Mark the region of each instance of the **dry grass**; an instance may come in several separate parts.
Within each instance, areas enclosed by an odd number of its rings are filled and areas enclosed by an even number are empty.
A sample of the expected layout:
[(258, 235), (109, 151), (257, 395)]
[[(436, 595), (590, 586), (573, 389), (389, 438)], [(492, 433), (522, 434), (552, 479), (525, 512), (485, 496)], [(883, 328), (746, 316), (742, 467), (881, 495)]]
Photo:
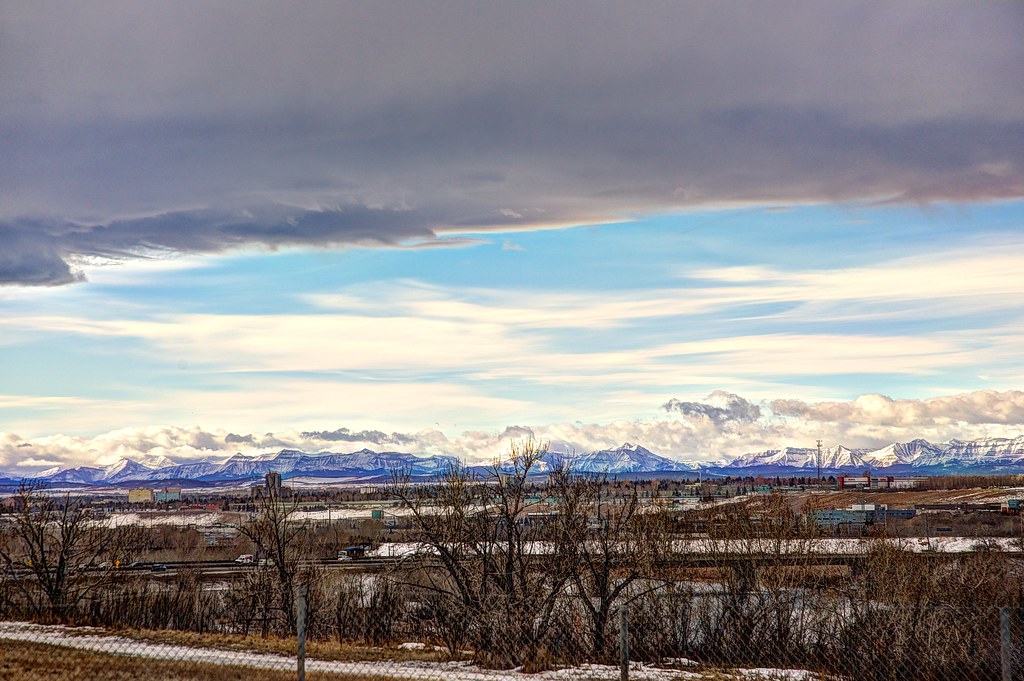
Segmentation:
[(825, 494), (804, 493), (791, 495), (793, 499), (805, 504), (821, 508), (845, 508), (852, 504), (870, 503), (883, 504), (895, 509), (913, 508), (917, 504), (952, 503), (968, 502), (973, 503), (990, 503), (1000, 501), (1008, 496), (1012, 496), (1015, 491), (1005, 488), (991, 487), (993, 488), (974, 488), (950, 490), (900, 490), (869, 492), (858, 490), (831, 491)]
[[(22, 681), (231, 681), (295, 681), (295, 672), (273, 671), (185, 661), (171, 661), (129, 657), (27, 642), (4, 641), (0, 647), (0, 678)], [(344, 679), (348, 681), (369, 681), (374, 676), (328, 674), (307, 672), (308, 681)]]
[[(84, 635), (116, 636), (138, 641), (180, 645), (198, 648), (278, 654), (288, 656), (294, 655), (296, 651), (296, 642), (294, 638), (257, 637), (215, 633), (200, 633), (170, 630), (100, 630), (91, 628), (79, 631)], [(449, 659), (446, 653), (440, 651), (403, 649), (396, 647), (371, 647), (333, 641), (307, 641), (306, 651), (307, 657), (322, 660), (346, 662), (389, 661), (440, 661)], [(77, 632), (70, 628), (67, 633), (73, 635)]]
[[(133, 657), (31, 642), (3, 640), (0, 644), (0, 680), (35, 681), (238, 681), (295, 681), (295, 671), (277, 671), (184, 660), (159, 660), (142, 657)], [(738, 681), (749, 679), (785, 681), (793, 677), (784, 671), (762, 670), (761, 674), (751, 675), (750, 670), (703, 668), (690, 668), (668, 677), (677, 681)], [(308, 672), (305, 677), (310, 681), (367, 681), (389, 678), (376, 674), (346, 674), (338, 672)], [(172, 634), (162, 638), (154, 636), (143, 640), (183, 644), (192, 641), (188, 637), (176, 635), (181, 632), (147, 632), (151, 634)], [(438, 678), (458, 679), (457, 672), (439, 672)], [(266, 652), (283, 652), (267, 641)], [(806, 677), (827, 680), (836, 678), (821, 674)], [(197, 636), (203, 644), (210, 644), (209, 635)], [(145, 632), (135, 632), (141, 641)]]

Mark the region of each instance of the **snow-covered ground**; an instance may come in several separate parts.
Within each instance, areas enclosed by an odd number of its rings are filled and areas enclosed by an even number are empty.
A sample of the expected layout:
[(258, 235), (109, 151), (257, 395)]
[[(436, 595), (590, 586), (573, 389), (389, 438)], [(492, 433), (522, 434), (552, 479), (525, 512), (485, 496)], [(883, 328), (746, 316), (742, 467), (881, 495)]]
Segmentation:
[[(959, 553), (974, 551), (981, 548), (1009, 552), (1022, 552), (1022, 542), (1021, 538), (935, 537), (928, 539), (924, 538), (882, 539), (824, 538), (809, 540), (793, 540), (777, 543), (770, 540), (758, 539), (725, 541), (708, 539), (678, 540), (673, 543), (673, 547), (679, 554), (725, 554), (729, 555), (798, 554), (806, 553), (838, 555), (863, 554), (883, 542), (903, 550), (915, 552)], [(424, 545), (412, 542), (394, 542), (381, 544), (367, 553), (371, 556), (383, 558), (392, 557), (405, 557), (421, 553), (432, 553), (431, 549)], [(549, 546), (541, 542), (531, 542), (526, 551), (538, 554), (550, 552)]]
[[(133, 525), (154, 526), (164, 525), (181, 526), (192, 526), (203, 528), (226, 524), (236, 525), (245, 514), (213, 511), (209, 512), (114, 512), (100, 522), (108, 527)], [(296, 510), (289, 515), (289, 520), (296, 523), (347, 520), (371, 520), (373, 507), (362, 507), (334, 508), (327, 510)], [(405, 517), (411, 514), (411, 510), (407, 508), (383, 508), (384, 518)], [(440, 512), (438, 507), (428, 507), (421, 510), (426, 514)]]
[[(261, 669), (288, 671), (296, 668), (295, 658), (274, 654), (192, 647), (182, 645), (137, 641), (126, 637), (101, 635), (100, 630), (92, 628), (77, 628), (16, 622), (0, 622), (0, 639), (19, 641), (146, 659), (171, 660)], [(460, 681), (612, 681), (619, 678), (619, 668), (605, 665), (590, 665), (526, 674), (518, 670), (495, 670), (483, 669), (467, 662), (389, 661), (338, 662), (306, 658), (305, 669), (313, 672), (371, 676), (375, 678), (421, 680), (448, 678)], [(638, 681), (670, 681), (676, 679), (696, 679), (723, 678), (719, 675), (707, 676), (698, 672), (668, 669), (633, 662), (629, 676)], [(747, 679), (789, 679), (798, 680), (817, 678), (814, 674), (801, 670), (771, 669), (740, 669), (731, 671)], [(53, 659), (53, 666), (59, 669), (60, 657)]]
[(99, 522), (107, 526), (116, 527), (135, 525), (150, 526), (209, 527), (226, 522), (226, 518), (219, 513), (213, 512), (208, 512), (192, 514), (172, 513), (150, 513), (144, 514), (130, 512), (114, 513)]

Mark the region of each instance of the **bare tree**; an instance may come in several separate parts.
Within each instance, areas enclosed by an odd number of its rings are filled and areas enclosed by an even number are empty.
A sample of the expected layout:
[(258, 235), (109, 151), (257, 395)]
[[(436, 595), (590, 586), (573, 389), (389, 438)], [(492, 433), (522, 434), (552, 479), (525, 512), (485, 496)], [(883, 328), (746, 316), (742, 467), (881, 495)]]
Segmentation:
[[(293, 516), (298, 507), (297, 499), (268, 494), (259, 498), (256, 512), (249, 520), (239, 526), (239, 532), (252, 543), (257, 559), (254, 569), (264, 574), (257, 578), (249, 581), (254, 589), (264, 589), (271, 583), (274, 587), (277, 605), (286, 630), (291, 633), (295, 633), (294, 590), (301, 580), (309, 578), (308, 570), (301, 562), (306, 546), (307, 533), (304, 525), (295, 521)], [(275, 600), (268, 600), (265, 593), (253, 593), (251, 601), (261, 603), (268, 612)], [(268, 618), (264, 617), (264, 634), (268, 633)]]
[(669, 555), (671, 547), (671, 530), (665, 513), (657, 506), (643, 507), (635, 486), (623, 496), (613, 499), (602, 492), (607, 489), (607, 478), (575, 474), (564, 468), (553, 472), (552, 482), (560, 503), (559, 522), (571, 566), (570, 575), (591, 622), (593, 652), (598, 658), (606, 654), (610, 620), (618, 605), (651, 589), (658, 588), (659, 582), (654, 581), (657, 564)]
[(59, 621), (66, 620), (77, 605), (113, 580), (121, 563), (127, 563), (145, 544), (140, 527), (110, 527), (93, 520), (86, 505), (66, 494), (62, 497), (49, 496), (33, 485), (23, 484), (13, 496), (9, 523), (0, 542), (0, 568), (7, 579), (22, 595), (35, 617), (52, 618)]
[(530, 497), (532, 490), (547, 496), (548, 486), (535, 486), (531, 474), (546, 452), (545, 446), (531, 441), (512, 444), (510, 460), (495, 463), (479, 479), (459, 466), (443, 472), (433, 484), (413, 485), (408, 475), (396, 475), (388, 492), (410, 509), (414, 536), (433, 565), (414, 564), (407, 575), (408, 583), (429, 595), (435, 611), (443, 614), (449, 628), (443, 637), (453, 647), (458, 645), (457, 626), (484, 662), (498, 666), (520, 665), (543, 647), (542, 643), (551, 626), (556, 605), (570, 578), (563, 534), (551, 530), (550, 514), (541, 512), (541, 504)]

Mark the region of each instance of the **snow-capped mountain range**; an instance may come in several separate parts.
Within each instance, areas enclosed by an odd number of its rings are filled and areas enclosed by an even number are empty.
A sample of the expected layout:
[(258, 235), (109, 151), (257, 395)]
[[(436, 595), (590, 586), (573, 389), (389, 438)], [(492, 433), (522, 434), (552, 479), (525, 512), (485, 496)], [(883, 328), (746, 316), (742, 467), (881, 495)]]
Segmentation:
[[(700, 470), (700, 464), (693, 462), (678, 461), (654, 454), (642, 446), (626, 442), (620, 448), (601, 450), (579, 455), (554, 452), (547, 452), (531, 467), (531, 471), (540, 474), (546, 473), (563, 466), (574, 472), (598, 474), (614, 474), (660, 472), (694, 472)], [(503, 472), (512, 472), (515, 468), (515, 462), (510, 460), (501, 465)]]
[(114, 485), (127, 482), (152, 482), (173, 481), (218, 482), (255, 480), (261, 478), (271, 471), (280, 472), (283, 478), (306, 477), (330, 478), (367, 477), (378, 475), (390, 475), (393, 470), (407, 471), (414, 476), (434, 475), (458, 463), (456, 457), (444, 456), (420, 457), (409, 454), (394, 452), (377, 453), (367, 449), (345, 454), (331, 453), (308, 454), (300, 451), (285, 449), (273, 454), (245, 455), (237, 453), (222, 461), (206, 460), (177, 465), (165, 458), (159, 468), (125, 458), (105, 467), (81, 467), (47, 472), (35, 478), (49, 483), (96, 484)]
[[(104, 467), (52, 468), (30, 479), (47, 484), (94, 486), (169, 483), (217, 484), (260, 480), (268, 471), (280, 472), (285, 479), (301, 477), (322, 479), (377, 480), (390, 478), (393, 471), (404, 471), (417, 478), (431, 477), (460, 463), (454, 456), (420, 456), (397, 452), (377, 452), (367, 449), (346, 453), (321, 452), (313, 454), (287, 449), (274, 453), (254, 455), (235, 454), (223, 460), (207, 460), (177, 464), (164, 457), (151, 457), (136, 461), (126, 458)], [(936, 475), (971, 473), (1024, 472), (1024, 435), (1013, 438), (992, 438), (970, 441), (952, 440), (936, 445), (921, 438), (876, 449), (850, 449), (840, 445), (823, 450), (820, 464), (823, 473), (870, 471), (908, 474), (912, 473)], [(729, 462), (705, 463), (674, 460), (654, 453), (639, 445), (626, 443), (619, 447), (582, 454), (545, 453), (532, 471), (543, 474), (562, 464), (576, 472), (621, 475), (660, 473), (681, 474), (703, 472), (713, 475), (815, 474), (818, 465), (816, 448), (789, 448), (744, 454)], [(0, 473), (0, 482), (16, 483), (20, 477)], [(514, 461), (503, 463), (502, 470), (514, 469)]]
[[(1013, 438), (989, 438), (971, 441), (951, 440), (938, 445), (919, 438), (906, 443), (894, 443), (880, 449), (851, 449), (841, 446), (826, 448), (822, 450), (821, 469), (828, 472), (869, 470), (883, 472), (918, 471), (923, 474), (995, 473), (1002, 472), (1024, 472), (1024, 435)], [(723, 472), (756, 471), (760, 472), (817, 471), (817, 448), (788, 448), (746, 454), (717, 469)]]

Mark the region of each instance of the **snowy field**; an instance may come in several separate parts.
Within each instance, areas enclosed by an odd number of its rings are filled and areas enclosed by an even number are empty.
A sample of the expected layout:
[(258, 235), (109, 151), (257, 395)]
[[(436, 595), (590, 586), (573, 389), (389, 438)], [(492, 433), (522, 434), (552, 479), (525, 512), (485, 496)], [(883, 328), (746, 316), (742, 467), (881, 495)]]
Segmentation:
[(191, 514), (175, 513), (148, 513), (144, 514), (129, 512), (124, 513), (114, 513), (97, 523), (111, 527), (120, 527), (134, 525), (138, 525), (150, 527), (161, 526), (187, 527), (192, 526), (201, 528), (210, 527), (220, 524), (233, 524), (237, 522), (237, 514), (230, 515), (213, 512), (207, 512)]
[[(228, 666), (284, 671), (295, 670), (296, 659), (280, 655), (137, 641), (126, 637), (101, 635), (101, 630), (83, 627), (77, 628), (16, 622), (0, 622), (0, 639), (28, 642), (150, 660), (174, 660)], [(527, 674), (517, 670), (488, 670), (463, 662), (387, 661), (340, 662), (306, 658), (306, 671), (347, 675), (368, 675), (375, 678), (416, 680), (451, 679), (458, 681), (611, 681), (619, 679), (619, 668), (605, 665), (589, 665)], [(629, 677), (638, 681), (654, 681), (722, 679), (722, 672), (717, 670), (706, 673), (632, 663)], [(732, 678), (808, 680), (819, 677), (807, 671), (779, 669), (730, 669)], [(682, 659), (676, 665), (687, 666), (693, 663)], [(59, 658), (55, 658), (53, 667), (59, 667)]]
[[(719, 541), (706, 539), (674, 541), (673, 549), (680, 554), (710, 554), (745, 555), (802, 554), (855, 555), (862, 554), (884, 542), (900, 549), (920, 553), (961, 553), (983, 549), (1021, 553), (1023, 540), (1015, 538), (942, 537), (938, 538), (875, 539), (831, 538), (777, 542), (756, 539), (729, 541)], [(388, 559), (432, 552), (430, 548), (414, 542), (395, 542), (380, 544), (366, 555)], [(527, 546), (527, 551), (538, 554), (551, 552), (547, 544), (534, 542)]]
[[(197, 528), (206, 528), (222, 525), (236, 525), (245, 519), (247, 514), (235, 512), (206, 511), (208, 512), (116, 512), (99, 522), (107, 526), (116, 527), (133, 525), (150, 526), (193, 526)], [(314, 511), (296, 510), (289, 515), (289, 521), (297, 523), (308, 522), (324, 522), (344, 520), (371, 520), (373, 507), (357, 508), (334, 508)], [(407, 508), (384, 508), (384, 517), (405, 517), (411, 514), (411, 510)], [(421, 510), (426, 514), (439, 512), (437, 507), (429, 507)]]

